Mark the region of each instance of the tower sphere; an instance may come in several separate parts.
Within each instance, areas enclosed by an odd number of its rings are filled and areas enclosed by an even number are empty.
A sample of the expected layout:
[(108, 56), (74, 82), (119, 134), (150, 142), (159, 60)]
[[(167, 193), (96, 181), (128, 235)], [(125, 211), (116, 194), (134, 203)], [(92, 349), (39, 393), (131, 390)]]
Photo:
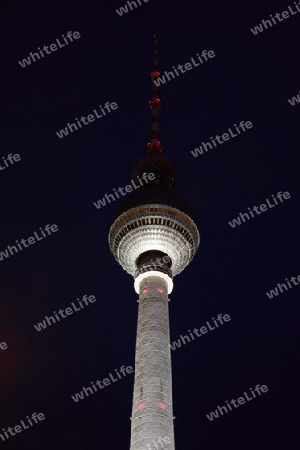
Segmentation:
[[(174, 194), (172, 188), (175, 183), (173, 167), (169, 161), (159, 155), (151, 156), (136, 161), (133, 176), (137, 181), (138, 175), (143, 171), (154, 173), (156, 179), (139, 188), (127, 199), (123, 201), (109, 230), (109, 243), (111, 251), (123, 269), (136, 278), (135, 287), (137, 293), (140, 282), (143, 278), (142, 274), (150, 271), (154, 268), (160, 272), (162, 278), (167, 280), (169, 294), (173, 288), (172, 278), (182, 272), (192, 260), (197, 251), (200, 241), (200, 236), (195, 222), (189, 209), (178, 196)], [(141, 255), (147, 254), (149, 258), (144, 257), (141, 264)], [(157, 265), (153, 264), (157, 258), (161, 262)]]

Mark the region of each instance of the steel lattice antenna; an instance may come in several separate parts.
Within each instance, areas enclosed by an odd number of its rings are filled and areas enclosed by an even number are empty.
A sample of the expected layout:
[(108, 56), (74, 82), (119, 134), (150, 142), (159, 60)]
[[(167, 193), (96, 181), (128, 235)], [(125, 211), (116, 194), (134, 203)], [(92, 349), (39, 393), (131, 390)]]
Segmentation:
[(148, 102), (151, 110), (151, 137), (147, 147), (150, 154), (158, 154), (162, 152), (159, 130), (159, 111), (161, 107), (161, 102), (159, 98), (158, 91), (158, 86), (154, 83), (160, 75), (158, 63), (158, 34), (154, 34), (154, 50), (153, 71), (151, 72), (152, 86), (152, 99)]

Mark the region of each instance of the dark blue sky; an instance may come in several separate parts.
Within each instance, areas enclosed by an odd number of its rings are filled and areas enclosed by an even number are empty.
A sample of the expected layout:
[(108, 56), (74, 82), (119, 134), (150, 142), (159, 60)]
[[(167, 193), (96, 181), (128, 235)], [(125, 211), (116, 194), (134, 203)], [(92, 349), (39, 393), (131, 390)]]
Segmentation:
[[(288, 9), (289, 1), (248, 3), (151, 0), (121, 17), (115, 12), (125, 1), (27, 4), (12, 0), (1, 5), (2, 117), (1, 158), (18, 152), (22, 160), (0, 172), (0, 186), (2, 190), (0, 252), (48, 224), (57, 224), (59, 232), (0, 262), (0, 343), (5, 340), (9, 349), (0, 352), (0, 429), (14, 426), (34, 412), (45, 413), (46, 420), (2, 443), (7, 449), (74, 449), (129, 448), (133, 374), (76, 404), (70, 397), (94, 380), (101, 380), (123, 365), (134, 365), (137, 304), (132, 280), (110, 255), (107, 239), (110, 221), (119, 201), (97, 210), (92, 203), (130, 181), (132, 160), (145, 155), (149, 134), (150, 71), (152, 64), (153, 32), (160, 33), (160, 71), (185, 63), (204, 50), (213, 50), (217, 57), (162, 86), (161, 135), (165, 155), (177, 168), (177, 192), (196, 211), (202, 242), (194, 261), (176, 280), (170, 303), (171, 341), (220, 314), (230, 314), (231, 321), (172, 353), (176, 449), (299, 449), (298, 387), (299, 363), (296, 341), (298, 337), (299, 285), (270, 300), (265, 293), (292, 276), (299, 276), (299, 133), (300, 105), (290, 106), (287, 100), (300, 90), (299, 13), (255, 36), (249, 30), (271, 15)], [(105, 102), (117, 102), (119, 109), (60, 140), (55, 133), (79, 116), (86, 116)], [(269, 392), (212, 422), (205, 416), (227, 400), (235, 399), (258, 384), (269, 386)], [(96, 296), (96, 303), (38, 333), (33, 326), (52, 313), (68, 306), (86, 294)], [(253, 122), (252, 129), (194, 159), (190, 152), (212, 136), (223, 134), (241, 120)], [(249, 207), (259, 205), (279, 191), (288, 191), (292, 198), (233, 229), (227, 223)], [(81, 38), (23, 69), (17, 62), (70, 31), (79, 31)]]

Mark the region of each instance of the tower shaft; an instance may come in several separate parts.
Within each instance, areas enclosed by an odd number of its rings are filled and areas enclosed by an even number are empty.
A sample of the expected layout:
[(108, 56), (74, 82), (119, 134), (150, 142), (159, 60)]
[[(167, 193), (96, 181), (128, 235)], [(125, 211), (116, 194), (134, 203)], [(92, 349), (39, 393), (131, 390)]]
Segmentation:
[(172, 394), (171, 364), (169, 326), (168, 297), (168, 284), (157, 272), (157, 275), (145, 277), (140, 284), (138, 320), (135, 363), (135, 374), (131, 431), (131, 443), (130, 450), (174, 450), (174, 440)]

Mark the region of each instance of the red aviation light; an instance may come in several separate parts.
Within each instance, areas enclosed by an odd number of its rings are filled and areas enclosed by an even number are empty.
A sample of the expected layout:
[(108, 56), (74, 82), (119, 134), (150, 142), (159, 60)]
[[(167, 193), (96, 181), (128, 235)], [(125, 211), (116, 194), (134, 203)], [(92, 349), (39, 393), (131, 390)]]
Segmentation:
[(151, 153), (161, 153), (162, 151), (161, 142), (157, 141), (158, 142), (152, 142), (147, 144), (148, 152)]
[(149, 292), (150, 290), (150, 288), (149, 287), (145, 287), (142, 291), (143, 294)]
[(151, 77), (152, 81), (157, 80), (157, 78), (161, 77), (160, 76), (160, 72), (158, 71), (154, 71), (151, 73)]
[(151, 109), (160, 109), (161, 107), (161, 100), (158, 98), (154, 98), (149, 101), (150, 110)]
[(157, 405), (164, 409), (168, 407), (167, 406), (164, 402), (160, 402), (156, 403), (159, 404)]
[(141, 409), (145, 407), (145, 403), (143, 402), (142, 402), (138, 404), (137, 407), (139, 409)]
[(157, 291), (161, 293), (164, 293), (165, 292), (164, 289), (163, 289), (159, 287), (155, 289), (157, 290)]

